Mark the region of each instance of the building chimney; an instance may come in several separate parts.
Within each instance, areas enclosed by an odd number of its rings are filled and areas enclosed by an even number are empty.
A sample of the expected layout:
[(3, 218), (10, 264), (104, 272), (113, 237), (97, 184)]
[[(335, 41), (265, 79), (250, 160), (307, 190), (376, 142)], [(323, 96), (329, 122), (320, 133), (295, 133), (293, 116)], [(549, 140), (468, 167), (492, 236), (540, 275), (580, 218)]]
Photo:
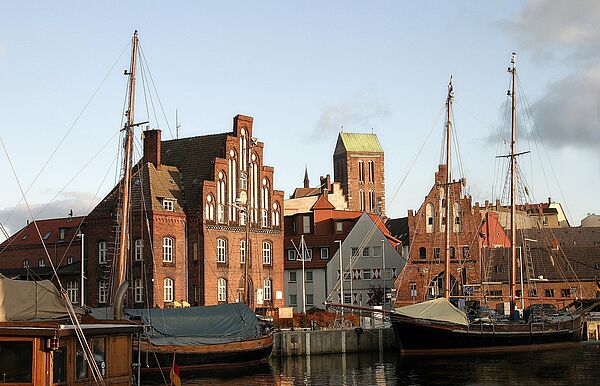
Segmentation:
[(157, 170), (161, 169), (160, 168), (161, 162), (161, 131), (158, 129), (144, 131), (144, 150), (143, 157), (144, 163), (153, 163)]

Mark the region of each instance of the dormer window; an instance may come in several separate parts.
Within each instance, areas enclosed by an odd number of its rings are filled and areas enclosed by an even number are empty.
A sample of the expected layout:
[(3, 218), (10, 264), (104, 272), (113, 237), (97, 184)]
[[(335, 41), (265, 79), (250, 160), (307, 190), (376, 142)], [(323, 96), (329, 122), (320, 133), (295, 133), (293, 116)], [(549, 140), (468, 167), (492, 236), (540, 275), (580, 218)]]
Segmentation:
[(59, 240), (65, 240), (66, 236), (66, 228), (59, 228)]
[(44, 235), (43, 240), (46, 240), (51, 236), (52, 232), (53, 231), (49, 231)]
[(174, 211), (174, 201), (169, 199), (163, 199), (162, 204), (163, 208), (167, 211)]

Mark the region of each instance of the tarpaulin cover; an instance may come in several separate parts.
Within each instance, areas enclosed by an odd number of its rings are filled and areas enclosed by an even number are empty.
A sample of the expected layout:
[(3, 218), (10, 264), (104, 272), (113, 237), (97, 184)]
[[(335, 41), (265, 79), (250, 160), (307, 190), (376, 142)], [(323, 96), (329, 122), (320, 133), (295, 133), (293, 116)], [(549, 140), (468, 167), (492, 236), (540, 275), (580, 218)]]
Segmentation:
[[(172, 345), (181, 346), (218, 344), (233, 342), (260, 336), (260, 327), (256, 315), (243, 303), (200, 307), (153, 309), (126, 309), (124, 313), (130, 317), (141, 317), (144, 323), (152, 327), (147, 334), (149, 342), (155, 345)], [(99, 319), (112, 318), (112, 312), (102, 309), (92, 311), (92, 316)]]
[(439, 298), (395, 309), (394, 312), (401, 315), (419, 319), (448, 322), (465, 326), (469, 324), (468, 319), (465, 313), (453, 305), (446, 298)]
[[(15, 280), (7, 278), (0, 274), (0, 322), (40, 320), (48, 320), (68, 317), (67, 306), (65, 300), (61, 297), (60, 293), (53, 283), (47, 280), (39, 281), (33, 281)], [(76, 312), (84, 313), (76, 309)]]

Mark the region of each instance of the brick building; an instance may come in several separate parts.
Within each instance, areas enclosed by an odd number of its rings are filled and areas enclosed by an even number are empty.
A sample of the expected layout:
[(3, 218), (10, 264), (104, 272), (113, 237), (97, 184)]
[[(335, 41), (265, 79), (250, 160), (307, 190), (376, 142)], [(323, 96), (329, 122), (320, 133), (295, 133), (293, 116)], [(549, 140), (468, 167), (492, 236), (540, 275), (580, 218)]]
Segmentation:
[[(80, 304), (81, 274), (81, 248), (80, 227), (85, 217), (71, 217), (37, 220), (29, 223), (0, 244), (0, 273), (8, 277), (28, 280), (53, 279), (52, 263), (56, 268), (58, 276), (62, 284), (67, 291), (73, 303)], [(51, 260), (52, 264), (48, 260), (48, 254)], [(40, 239), (40, 233), (43, 243)]]
[[(240, 115), (233, 118), (233, 131), (225, 133), (163, 141), (159, 130), (144, 131), (144, 156), (134, 169), (132, 180), (132, 210), (128, 276), (130, 287), (127, 301), (130, 307), (170, 306), (175, 302), (185, 301), (193, 305), (209, 305), (244, 300), (245, 264), (248, 264), (250, 307), (278, 307), (283, 305), (283, 225), (282, 221), (283, 193), (274, 189), (274, 169), (263, 164), (264, 144), (253, 137), (253, 118)], [(108, 302), (112, 262), (116, 244), (114, 227), (119, 200), (120, 187), (116, 186), (90, 214), (86, 223), (86, 242), (88, 247), (90, 264), (90, 304), (104, 305)], [(249, 245), (245, 243), (247, 230)]]
[(385, 212), (384, 153), (376, 134), (350, 133), (340, 132), (338, 137), (333, 157), (334, 181), (340, 183), (347, 198), (349, 210), (364, 211), (375, 214), (378, 209), (382, 215)]

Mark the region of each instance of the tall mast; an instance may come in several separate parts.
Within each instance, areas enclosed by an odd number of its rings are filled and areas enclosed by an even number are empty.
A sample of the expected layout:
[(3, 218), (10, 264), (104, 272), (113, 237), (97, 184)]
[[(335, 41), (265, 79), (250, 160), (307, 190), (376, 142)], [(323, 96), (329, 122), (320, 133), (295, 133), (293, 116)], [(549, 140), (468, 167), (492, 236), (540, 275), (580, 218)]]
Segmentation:
[(453, 91), (452, 78), (451, 76), (448, 88), (448, 94), (446, 104), (447, 109), (446, 126), (446, 170), (445, 203), (445, 254), (444, 298), (449, 299), (450, 297), (450, 228), (453, 223), (450, 216), (450, 195), (451, 173), (451, 133), (452, 125), (451, 121), (452, 111)]
[(511, 98), (512, 102), (512, 118), (511, 151), (510, 155), (511, 163), (510, 172), (511, 170), (511, 194), (510, 198), (511, 214), (511, 254), (512, 258), (511, 263), (511, 312), (516, 302), (516, 280), (517, 276), (516, 261), (516, 204), (515, 200), (516, 194), (516, 159), (517, 155), (516, 150), (516, 94), (515, 90), (516, 80), (516, 55), (513, 51), (511, 61), (512, 67), (508, 68), (512, 76)]
[(130, 188), (132, 156), (132, 150), (134, 125), (134, 113), (136, 70), (136, 65), (138, 42), (138, 34), (135, 30), (132, 40), (132, 47), (130, 69), (127, 75), (129, 75), (129, 96), (128, 94), (129, 103), (127, 113), (127, 120), (124, 128), (125, 134), (124, 174), (122, 183), (123, 189), (119, 245), (119, 257), (117, 262), (115, 291), (126, 281), (126, 262), (128, 246), (128, 236), (127, 231), (129, 218), (128, 218), (130, 202)]

